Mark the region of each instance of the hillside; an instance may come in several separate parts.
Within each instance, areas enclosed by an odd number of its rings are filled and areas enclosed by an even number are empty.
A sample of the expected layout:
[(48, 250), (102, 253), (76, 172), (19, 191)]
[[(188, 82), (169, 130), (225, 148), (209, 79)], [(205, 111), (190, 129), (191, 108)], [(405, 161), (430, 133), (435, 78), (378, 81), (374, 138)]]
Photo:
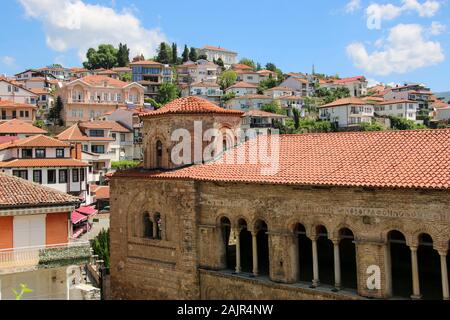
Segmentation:
[(448, 92), (443, 92), (434, 94), (439, 98), (442, 97), (446, 98), (445, 99), (445, 101), (450, 101), (450, 91)]

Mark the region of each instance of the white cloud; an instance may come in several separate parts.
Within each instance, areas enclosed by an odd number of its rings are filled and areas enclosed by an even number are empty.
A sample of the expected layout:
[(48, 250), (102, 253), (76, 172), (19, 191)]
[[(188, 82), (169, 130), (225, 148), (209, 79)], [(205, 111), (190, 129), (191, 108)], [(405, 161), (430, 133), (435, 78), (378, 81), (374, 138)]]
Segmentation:
[(15, 66), (15, 58), (13, 57), (8, 56), (4, 56), (0, 58), (2, 59), (1, 60), (2, 64), (3, 64), (8, 67), (12, 67)]
[(405, 11), (415, 11), (422, 17), (431, 17), (435, 15), (439, 10), (441, 5), (439, 1), (433, 0), (428, 0), (420, 4), (418, 0), (403, 0), (403, 5), (402, 9)]
[(361, 0), (351, 0), (347, 3), (346, 7), (346, 11), (347, 13), (351, 13), (356, 11), (360, 9), (361, 7)]
[(56, 51), (61, 52), (71, 49), (76, 49), (81, 60), (85, 60), (85, 55), (88, 48), (95, 47), (103, 43), (109, 43), (117, 46), (120, 42), (128, 44), (132, 56), (143, 53), (146, 57), (150, 57), (154, 54), (159, 43), (166, 40), (165, 36), (158, 28), (152, 29), (147, 29), (143, 27), (140, 20), (130, 11), (125, 10), (121, 12), (105, 6), (88, 4), (80, 0), (19, 0), (23, 6), (27, 16), (42, 21), (46, 35), (47, 46)]
[(438, 64), (445, 60), (445, 56), (442, 48), (439, 42), (424, 40), (423, 32), (424, 30), (422, 26), (415, 24), (399, 24), (390, 30), (390, 33), (382, 49), (369, 53), (364, 44), (356, 42), (347, 46), (347, 53), (356, 67), (366, 71), (367, 73), (379, 76), (386, 76), (392, 74), (403, 74), (421, 68)]
[(429, 31), (431, 34), (436, 36), (441, 34), (446, 31), (446, 25), (442, 24), (439, 22), (433, 21), (435, 22), (432, 22), (431, 26), (429, 30)]
[(378, 85), (382, 84), (381, 82), (375, 79), (371, 78), (367, 78), (368, 86), (367, 84), (368, 88), (371, 88)]

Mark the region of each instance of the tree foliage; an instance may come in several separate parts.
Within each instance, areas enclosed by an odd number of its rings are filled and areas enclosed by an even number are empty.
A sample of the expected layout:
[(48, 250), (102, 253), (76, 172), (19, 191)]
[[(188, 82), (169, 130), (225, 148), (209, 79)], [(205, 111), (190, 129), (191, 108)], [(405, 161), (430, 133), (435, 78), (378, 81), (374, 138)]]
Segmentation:
[(226, 89), (236, 83), (237, 79), (237, 74), (235, 71), (231, 70), (226, 70), (220, 75), (219, 80), (219, 84), (223, 90)]
[(119, 46), (117, 53), (117, 63), (118, 67), (127, 67), (130, 62), (129, 58), (130, 50), (127, 46), (128, 45), (120, 43)]
[(59, 95), (56, 100), (56, 102), (54, 106), (49, 110), (48, 119), (54, 123), (56, 125), (63, 125), (63, 121), (61, 115), (64, 105), (61, 97)]
[(118, 66), (118, 50), (113, 45), (109, 44), (100, 44), (97, 50), (93, 48), (88, 49), (86, 57), (87, 57), (87, 61), (83, 63), (84, 68), (91, 70), (103, 68), (106, 69), (110, 69)]
[(168, 103), (178, 98), (180, 93), (178, 88), (175, 84), (167, 82), (161, 85), (156, 99), (158, 103), (163, 104), (163, 105)]
[(185, 45), (184, 50), (182, 56), (182, 62), (184, 63), (188, 61), (189, 61), (189, 50), (187, 46), (188, 45)]
[(103, 228), (98, 235), (92, 240), (91, 241), (91, 246), (93, 250), (95, 255), (98, 255), (99, 259), (104, 261), (105, 267), (109, 268), (110, 266), (110, 241), (109, 230), (105, 231)]
[(132, 73), (130, 72), (126, 72), (128, 73), (124, 73), (120, 78), (121, 81), (127, 82), (131, 82), (132, 78)]
[(177, 45), (176, 43), (172, 43), (172, 64), (178, 64), (178, 52)]
[(169, 44), (162, 42), (159, 47), (157, 51), (157, 57), (154, 59), (158, 62), (164, 64), (170, 64), (172, 60), (172, 50)]
[(420, 124), (416, 124), (414, 121), (394, 116), (389, 116), (389, 118), (391, 122), (391, 126), (393, 129), (402, 130), (411, 130), (422, 129), (426, 129), (426, 126)]
[(277, 114), (283, 114), (283, 110), (281, 108), (277, 103), (273, 102), (262, 106), (261, 109), (263, 111), (272, 113)]
[(273, 71), (271, 72), (276, 72), (277, 68), (275, 64), (271, 63), (267, 63), (266, 66), (266, 70)]
[(340, 87), (336, 88), (329, 89), (325, 88), (318, 88), (315, 93), (316, 97), (324, 98), (323, 99), (324, 103), (327, 104), (335, 101), (339, 99), (350, 97), (350, 91), (348, 88), (344, 87)]
[(194, 61), (192, 62), (196, 62), (198, 60), (198, 56), (197, 49), (193, 47), (191, 47), (189, 55), (189, 60)]
[(263, 92), (267, 90), (275, 87), (278, 85), (278, 81), (273, 78), (272, 75), (269, 75), (269, 78), (260, 82), (258, 88), (258, 92), (259, 94), (263, 94)]
[(242, 64), (248, 66), (252, 68), (252, 70), (255, 70), (256, 69), (256, 65), (254, 61), (248, 58), (242, 58), (239, 62), (239, 64)]
[(372, 122), (374, 123), (361, 123), (359, 126), (361, 131), (381, 131), (385, 130), (384, 126), (377, 122)]
[(156, 109), (159, 109), (161, 106), (162, 105), (152, 98), (147, 98), (149, 97), (145, 98), (144, 97), (144, 102), (148, 104), (149, 104)]

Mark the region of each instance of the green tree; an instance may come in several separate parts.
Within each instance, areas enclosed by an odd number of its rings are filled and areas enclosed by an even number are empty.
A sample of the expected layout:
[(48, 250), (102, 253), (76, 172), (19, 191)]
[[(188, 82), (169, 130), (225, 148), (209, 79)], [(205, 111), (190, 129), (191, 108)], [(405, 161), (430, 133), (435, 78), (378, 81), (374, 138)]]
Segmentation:
[(222, 94), (221, 100), (225, 103), (232, 99), (234, 99), (236, 96), (237, 95), (233, 92), (229, 92), (227, 93), (223, 95)]
[(189, 55), (189, 59), (194, 62), (196, 62), (198, 59), (198, 55), (197, 50), (193, 47), (191, 47)]
[(246, 58), (242, 58), (239, 62), (239, 64), (242, 64), (248, 66), (252, 68), (252, 70), (255, 70), (256, 69), (256, 65), (254, 61), (250, 59)]
[(374, 123), (361, 123), (359, 126), (361, 131), (382, 131), (386, 129), (381, 125), (381, 124), (377, 122), (372, 122)]
[(20, 284), (20, 288), (21, 290), (22, 291), (18, 292), (14, 289), (12, 289), (13, 292), (15, 296), (16, 301), (17, 300), (21, 300), (23, 296), (26, 293), (30, 293), (34, 291), (28, 287), (26, 284)]
[(428, 128), (425, 126), (420, 124), (416, 124), (414, 121), (394, 116), (389, 116), (389, 118), (391, 122), (391, 126), (393, 129), (402, 130), (409, 130), (424, 129)]
[(127, 67), (130, 62), (129, 56), (130, 52), (130, 50), (125, 43), (124, 46), (121, 42), (119, 45), (119, 48), (117, 54), (117, 63), (118, 67)]
[(172, 64), (178, 64), (178, 52), (177, 45), (176, 43), (172, 43)]
[(167, 43), (163, 42), (161, 42), (159, 47), (157, 56), (155, 60), (160, 63), (164, 64), (168, 64), (171, 62), (172, 58), (172, 51), (170, 47)]
[(120, 78), (120, 80), (124, 81), (125, 82), (131, 82), (132, 78), (132, 73), (130, 72), (126, 72), (128, 73), (124, 73)]
[(283, 112), (279, 105), (276, 103), (268, 103), (270, 104), (263, 105), (261, 108), (262, 111), (268, 112), (276, 114), (283, 114)]
[(293, 112), (294, 124), (295, 129), (298, 130), (300, 126), (300, 113), (298, 109), (297, 108), (293, 108), (292, 111)]
[(221, 67), (224, 68), (224, 63), (222, 59), (220, 57), (216, 62), (215, 60), (215, 64), (216, 64)]
[(188, 45), (185, 45), (184, 50), (182, 56), (182, 62), (184, 63), (188, 61), (189, 61), (189, 50), (187, 46)]
[(257, 63), (256, 67), (256, 71), (258, 71), (262, 70), (262, 67), (260, 63)]
[(275, 64), (271, 63), (267, 63), (266, 66), (266, 70), (273, 71), (271, 72), (276, 72), (277, 68)]
[(104, 261), (105, 267), (108, 268), (110, 267), (110, 241), (109, 230), (105, 231), (103, 228), (93, 240), (91, 240), (91, 246), (95, 255), (98, 255), (99, 259)]
[(159, 109), (161, 106), (161, 104), (157, 102), (152, 98), (147, 98), (149, 97), (145, 98), (144, 97), (144, 102), (148, 104), (149, 104), (156, 109)]
[(36, 120), (33, 125), (36, 127), (41, 128), (41, 129), (45, 128), (45, 124), (43, 120)]
[(222, 90), (224, 90), (236, 83), (237, 78), (237, 74), (235, 71), (231, 70), (226, 70), (220, 75), (219, 80), (219, 85), (221, 86)]
[(325, 104), (327, 104), (335, 101), (339, 99), (346, 98), (350, 97), (350, 91), (348, 88), (344, 87), (339, 87), (337, 88), (330, 89), (322, 88), (318, 88), (315, 93), (316, 97), (324, 98), (323, 99)]
[(202, 54), (198, 56), (198, 60), (207, 60), (207, 55), (206, 54)]
[(278, 81), (275, 80), (272, 76), (273, 75), (269, 75), (269, 78), (260, 82), (258, 88), (258, 92), (259, 94), (263, 94), (263, 92), (267, 90), (275, 87), (278, 85)]
[(100, 44), (97, 51), (93, 48), (90, 48), (87, 53), (86, 58), (87, 56), (87, 61), (83, 63), (84, 68), (91, 70), (102, 68), (106, 69), (110, 69), (114, 67), (118, 66), (117, 55), (118, 57), (118, 50), (113, 46), (109, 44)]
[(167, 82), (161, 85), (156, 99), (158, 103), (163, 104), (163, 105), (168, 103), (178, 98), (179, 96), (179, 90), (178, 88), (175, 84)]
[(59, 96), (58, 96), (55, 104), (49, 111), (48, 118), (49, 120), (54, 122), (55, 125), (63, 125), (63, 122), (61, 117), (61, 113), (64, 107), (64, 105), (61, 97)]

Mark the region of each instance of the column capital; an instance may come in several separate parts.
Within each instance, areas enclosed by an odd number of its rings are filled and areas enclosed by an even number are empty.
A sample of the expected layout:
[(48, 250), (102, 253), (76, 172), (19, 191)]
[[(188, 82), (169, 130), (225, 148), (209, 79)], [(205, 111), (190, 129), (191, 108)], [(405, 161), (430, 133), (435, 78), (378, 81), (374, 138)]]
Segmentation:
[(417, 252), (418, 248), (418, 246), (411, 246), (409, 247), (412, 252)]

